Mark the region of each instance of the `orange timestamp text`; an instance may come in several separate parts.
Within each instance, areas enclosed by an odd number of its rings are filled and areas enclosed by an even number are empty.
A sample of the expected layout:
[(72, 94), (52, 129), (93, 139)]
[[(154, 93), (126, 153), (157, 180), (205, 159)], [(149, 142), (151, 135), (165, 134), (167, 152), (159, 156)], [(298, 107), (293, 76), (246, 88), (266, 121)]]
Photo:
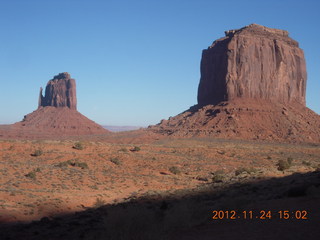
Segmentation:
[(227, 219), (231, 220), (244, 219), (253, 219), (268, 220), (278, 218), (276, 219), (281, 219), (286, 220), (290, 219), (307, 220), (308, 218), (308, 212), (305, 210), (296, 210), (292, 211), (288, 210), (273, 211), (269, 210), (261, 210), (255, 211), (251, 210), (247, 211), (225, 210), (215, 210), (211, 212), (213, 213), (212, 218), (214, 220), (220, 220)]

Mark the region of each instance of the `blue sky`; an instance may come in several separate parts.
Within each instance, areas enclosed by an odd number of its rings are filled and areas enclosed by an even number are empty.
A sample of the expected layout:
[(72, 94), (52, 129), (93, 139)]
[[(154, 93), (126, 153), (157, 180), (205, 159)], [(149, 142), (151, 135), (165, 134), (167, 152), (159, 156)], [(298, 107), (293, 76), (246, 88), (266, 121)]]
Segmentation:
[(288, 30), (291, 37), (298, 41), (305, 53), (308, 74), (307, 91), (307, 106), (320, 114), (320, 41), (319, 23), (320, 1), (314, 0), (297, 1), (293, 0), (244, 1), (234, 0), (223, 1), (205, 0), (164, 0), (160, 1), (146, 0), (125, 1), (73, 0), (0, 0), (0, 110), (0, 125), (22, 120), (24, 115), (36, 110), (40, 85), (44, 87), (53, 76), (61, 72), (69, 72), (77, 82), (78, 111), (100, 124), (109, 125), (132, 125), (145, 126), (158, 123), (162, 119), (174, 116), (196, 104), (197, 90), (200, 77), (200, 62), (202, 49), (207, 48), (214, 40), (224, 36), (224, 30), (239, 28), (252, 23)]

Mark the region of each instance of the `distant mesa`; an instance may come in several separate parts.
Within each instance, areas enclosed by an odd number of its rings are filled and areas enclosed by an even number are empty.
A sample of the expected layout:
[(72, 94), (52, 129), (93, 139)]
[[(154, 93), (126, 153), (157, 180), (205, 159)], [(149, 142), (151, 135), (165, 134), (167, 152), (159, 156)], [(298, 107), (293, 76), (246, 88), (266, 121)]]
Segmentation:
[(198, 88), (198, 104), (178, 115), (162, 121), (154, 126), (150, 126), (149, 130), (165, 135), (177, 137), (207, 136), (225, 138), (252, 139), (291, 142), (320, 142), (320, 116), (306, 107), (306, 83), (307, 79), (306, 66), (303, 50), (299, 48), (298, 42), (290, 38), (287, 31), (269, 28), (256, 24), (252, 24), (239, 29), (226, 31), (225, 36), (217, 40), (210, 46), (202, 52), (201, 67), (201, 76)]
[(14, 135), (29, 138), (53, 137), (72, 136), (93, 135), (109, 133), (109, 131), (100, 126), (77, 111), (76, 84), (75, 80), (71, 78), (70, 74), (66, 72), (57, 75), (47, 83), (45, 90), (45, 96), (42, 95), (42, 88), (40, 88), (40, 93), (38, 105), (38, 110), (26, 115), (21, 122), (18, 122), (13, 125)]

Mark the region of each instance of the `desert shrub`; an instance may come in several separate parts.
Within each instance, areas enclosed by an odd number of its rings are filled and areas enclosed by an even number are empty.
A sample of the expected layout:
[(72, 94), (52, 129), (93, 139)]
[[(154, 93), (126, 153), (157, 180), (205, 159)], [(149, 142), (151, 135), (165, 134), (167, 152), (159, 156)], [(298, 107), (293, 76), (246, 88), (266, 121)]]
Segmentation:
[(212, 173), (213, 177), (212, 176), (212, 180), (214, 183), (223, 182), (223, 181), (225, 177), (224, 171), (223, 170), (219, 170), (217, 171)]
[(291, 167), (293, 160), (293, 158), (292, 157), (288, 157), (287, 160), (287, 161)]
[(98, 208), (105, 205), (106, 203), (106, 201), (100, 198), (96, 198), (96, 200), (93, 207), (96, 208)]
[(244, 172), (245, 172), (244, 168), (239, 168), (241, 169), (237, 169), (235, 172), (236, 177), (237, 176), (243, 173)]
[(235, 175), (237, 176), (243, 173), (246, 173), (251, 174), (257, 172), (257, 169), (253, 168), (254, 167), (247, 168), (241, 167), (243, 168), (240, 168), (235, 171)]
[(34, 171), (32, 171), (28, 173), (24, 176), (30, 178), (34, 180), (36, 179), (36, 172)]
[(68, 167), (66, 166), (70, 165), (70, 160), (62, 162), (61, 162), (55, 165), (57, 167), (62, 167), (60, 168), (64, 167)]
[(225, 178), (224, 175), (218, 174), (220, 175), (215, 175), (212, 177), (212, 181), (216, 183), (221, 182), (223, 182), (224, 178)]
[(208, 181), (208, 178), (206, 177), (201, 176), (197, 176), (196, 179), (196, 180), (206, 182)]
[(79, 150), (83, 150), (84, 148), (84, 146), (82, 142), (76, 142), (73, 147), (75, 149)]
[(169, 168), (169, 171), (174, 174), (177, 175), (175, 174), (180, 174), (181, 172), (179, 168), (175, 166), (173, 166)]
[(270, 160), (273, 158), (271, 156), (267, 156), (267, 159)]
[(304, 161), (306, 160), (302, 161), (302, 164), (306, 166), (311, 166), (311, 163), (308, 161)]
[(76, 160), (69, 160), (67, 161), (61, 162), (56, 165), (56, 167), (68, 167), (66, 166), (78, 167), (82, 169), (87, 169), (89, 168), (87, 164), (88, 163), (83, 162), (79, 162)]
[(137, 146), (134, 146), (133, 150), (132, 148), (131, 150), (132, 152), (136, 152), (141, 150), (141, 148)]
[(115, 158), (111, 158), (110, 161), (115, 164), (118, 165), (122, 164), (121, 163), (121, 162), (116, 156)]
[(280, 159), (282, 160), (279, 160), (277, 164), (278, 168), (279, 171), (283, 171), (290, 168), (291, 167), (291, 163), (287, 160)]
[(41, 172), (41, 169), (40, 168), (36, 168), (35, 171), (36, 172)]
[(123, 148), (120, 149), (119, 152), (128, 152), (128, 150), (127, 149), (123, 147)]
[(36, 156), (41, 156), (43, 153), (44, 152), (40, 149), (37, 149), (33, 152), (35, 153), (30, 154), (33, 156), (38, 157)]
[(82, 162), (75, 162), (73, 166), (78, 167), (82, 169), (88, 169), (89, 168), (87, 164), (88, 163)]

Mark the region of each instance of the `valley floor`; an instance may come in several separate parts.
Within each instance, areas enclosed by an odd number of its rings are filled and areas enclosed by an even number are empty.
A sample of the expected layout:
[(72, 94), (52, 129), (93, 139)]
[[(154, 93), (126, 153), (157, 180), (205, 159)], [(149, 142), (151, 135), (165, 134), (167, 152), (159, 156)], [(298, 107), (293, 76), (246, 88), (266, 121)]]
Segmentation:
[[(269, 227), (281, 226), (288, 231), (296, 231), (298, 226), (308, 232), (313, 231), (320, 218), (320, 211), (316, 206), (320, 199), (320, 147), (316, 145), (297, 145), (228, 140), (190, 138), (170, 140), (162, 139), (146, 144), (128, 144), (63, 140), (38, 140), (34, 141), (18, 140), (0, 140), (0, 218), (2, 234), (8, 239), (179, 239), (218, 239), (231, 239), (226, 236), (232, 231), (241, 230), (243, 236), (236, 239), (257, 239), (263, 231), (270, 234)], [(214, 210), (236, 210), (239, 220), (223, 219), (212, 219)], [(273, 215), (271, 219), (260, 219), (244, 220), (241, 214), (252, 209), (256, 214), (253, 218), (260, 217), (260, 210), (271, 210)], [(291, 219), (297, 210), (307, 212), (309, 220)], [(289, 220), (279, 220), (279, 210), (293, 210)], [(96, 232), (92, 230), (83, 231), (83, 226), (97, 226)], [(261, 235), (259, 239), (270, 239)]]

